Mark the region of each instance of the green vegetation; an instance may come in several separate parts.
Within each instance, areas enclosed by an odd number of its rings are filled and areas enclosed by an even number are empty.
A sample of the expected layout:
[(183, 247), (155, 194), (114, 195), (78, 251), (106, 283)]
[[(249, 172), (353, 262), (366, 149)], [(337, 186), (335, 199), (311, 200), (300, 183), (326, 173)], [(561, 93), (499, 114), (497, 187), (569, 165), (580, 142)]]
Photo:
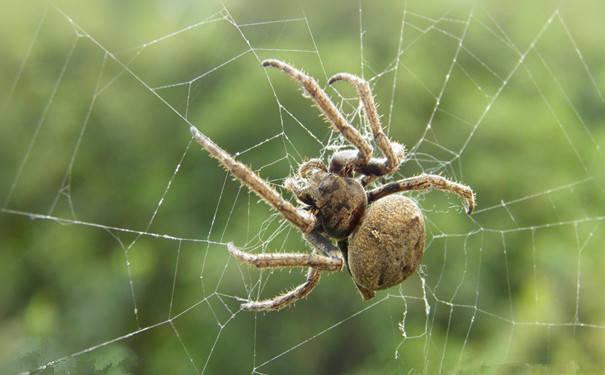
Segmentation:
[[(304, 6), (277, 1), (227, 2), (225, 11), (218, 2), (72, 1), (3, 3), (0, 15), (0, 200), (0, 374), (32, 370), (64, 356), (79, 353), (40, 373), (160, 374), (229, 373), (304, 374), (440, 374), (597, 374), (605, 370), (605, 251), (605, 184), (603, 147), (605, 143), (605, 35), (603, 2), (494, 2), (475, 5), (451, 1), (362, 2), (363, 63), (360, 59), (360, 11), (358, 2), (305, 2)], [(421, 275), (415, 275), (398, 288), (379, 293), (373, 301), (362, 303), (346, 272), (325, 276), (309, 298), (282, 312), (267, 314), (238, 313), (239, 297), (269, 297), (304, 280), (302, 271), (261, 273), (230, 260), (224, 244), (229, 240), (257, 251), (303, 250), (305, 245), (296, 231), (280, 224), (269, 209), (228, 177), (191, 139), (185, 117), (206, 134), (278, 186), (302, 159), (322, 155), (322, 144), (338, 142), (293, 81), (260, 66), (259, 58), (280, 57), (314, 75), (323, 86), (328, 76), (341, 70), (372, 77), (376, 98), (392, 138), (413, 149), (400, 174), (405, 177), (425, 171), (441, 173), (472, 186), (478, 196), (478, 212), (469, 218), (457, 198), (443, 193), (412, 194), (425, 212), (429, 236)], [(404, 34), (399, 69), (394, 68), (403, 23)], [(157, 39), (202, 21), (206, 22), (168, 38)], [(354, 91), (337, 84), (337, 91), (351, 99)], [(356, 100), (345, 101), (345, 113), (354, 113)], [(34, 220), (21, 212), (48, 215)], [(292, 21), (254, 25), (263, 21), (288, 19)], [(149, 226), (161, 197), (163, 203)]]

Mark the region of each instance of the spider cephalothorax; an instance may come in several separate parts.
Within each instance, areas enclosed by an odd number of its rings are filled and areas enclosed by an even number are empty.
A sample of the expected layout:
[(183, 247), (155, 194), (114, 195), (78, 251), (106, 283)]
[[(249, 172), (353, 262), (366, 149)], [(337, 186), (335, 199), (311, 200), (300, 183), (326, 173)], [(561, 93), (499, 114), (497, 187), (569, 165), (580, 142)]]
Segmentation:
[(367, 198), (366, 193), (361, 183), (353, 178), (329, 172), (319, 160), (312, 160), (301, 165), (299, 169), (300, 180), (290, 179), (286, 180), (286, 187), (294, 193), (300, 201), (308, 205), (310, 210), (315, 211), (323, 232), (330, 237), (337, 239), (343, 239), (349, 236), (357, 226), (363, 215), (367, 204)]
[[(374, 142), (383, 154), (383, 158), (374, 158), (372, 146), (343, 116), (315, 80), (282, 61), (271, 59), (263, 61), (263, 66), (278, 68), (302, 85), (305, 91), (326, 118), (356, 149), (342, 150), (333, 154), (327, 167), (320, 159), (312, 159), (301, 164), (296, 176), (286, 179), (285, 187), (293, 193), (302, 206), (296, 207), (280, 196), (278, 192), (246, 166), (238, 161), (195, 128), (190, 128), (195, 140), (237, 178), (299, 229), (313, 249), (312, 253), (271, 253), (253, 254), (241, 251), (229, 242), (228, 249), (236, 258), (260, 268), (308, 267), (307, 280), (296, 288), (272, 299), (243, 303), (242, 308), (248, 310), (278, 310), (306, 296), (318, 284), (321, 271), (341, 271), (346, 265), (356, 286), (364, 299), (372, 298), (376, 291), (399, 284), (415, 271), (423, 256), (425, 237), (423, 215), (416, 203), (409, 198), (395, 193), (413, 190), (437, 189), (455, 193), (466, 200), (468, 214), (475, 208), (474, 193), (470, 188), (437, 175), (424, 174), (388, 183), (371, 190), (366, 190), (366, 186), (380, 176), (389, 176), (396, 172), (405, 156), (403, 146), (389, 140), (382, 130), (369, 84), (360, 78), (347, 73), (339, 73), (329, 79), (328, 84), (341, 80), (351, 83), (357, 90), (372, 132)], [(332, 243), (337, 240), (338, 248)]]

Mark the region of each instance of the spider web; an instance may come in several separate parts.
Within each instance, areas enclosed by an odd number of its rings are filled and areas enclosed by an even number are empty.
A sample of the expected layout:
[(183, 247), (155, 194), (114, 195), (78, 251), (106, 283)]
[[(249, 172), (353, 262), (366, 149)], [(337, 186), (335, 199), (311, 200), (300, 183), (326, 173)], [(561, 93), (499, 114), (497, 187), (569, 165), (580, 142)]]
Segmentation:
[[(44, 3), (7, 9), (2, 31), (15, 43), (1, 47), (12, 60), (4, 73), (1, 105), (5, 199), (2, 210), (5, 273), (12, 293), (0, 296), (5, 300), (0, 359), (7, 371), (108, 372), (249, 373), (331, 373), (336, 372), (449, 373), (546, 367), (569, 371), (604, 368), (605, 303), (601, 295), (603, 255), (604, 187), (602, 175), (603, 69), (596, 51), (600, 24), (580, 20), (592, 11), (545, 5), (505, 11), (489, 6), (461, 7), (392, 3), (387, 7), (363, 3), (337, 6), (251, 7), (229, 4), (141, 6), (146, 12), (100, 7), (98, 13), (67, 3)], [(325, 161), (333, 151), (348, 146), (319, 117), (290, 80), (259, 65), (267, 56), (283, 59), (315, 76), (322, 85), (333, 72), (350, 71), (371, 82), (389, 136), (407, 145), (408, 159), (395, 179), (424, 172), (441, 174), (472, 186), (478, 194), (479, 209), (469, 218), (457, 198), (438, 192), (412, 194), (427, 217), (427, 245), (423, 265), (414, 277), (363, 304), (345, 272), (325, 276), (310, 297), (281, 313), (257, 314), (239, 311), (241, 301), (268, 297), (303, 281), (302, 271), (257, 271), (230, 259), (225, 246), (230, 240), (251, 252), (304, 250), (300, 234), (230, 177), (190, 139), (188, 127), (193, 124), (278, 188), (305, 158), (321, 156)], [(354, 91), (338, 86), (327, 91), (344, 113), (369, 138), (369, 131)], [(108, 9), (122, 39), (102, 23)]]

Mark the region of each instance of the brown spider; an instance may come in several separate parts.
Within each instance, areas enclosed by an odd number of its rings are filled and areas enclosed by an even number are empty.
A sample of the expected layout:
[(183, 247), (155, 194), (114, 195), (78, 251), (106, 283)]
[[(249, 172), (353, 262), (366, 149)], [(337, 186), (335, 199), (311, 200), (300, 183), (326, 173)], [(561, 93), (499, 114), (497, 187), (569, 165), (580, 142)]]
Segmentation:
[[(343, 79), (353, 85), (359, 96), (372, 131), (375, 144), (380, 148), (384, 158), (372, 157), (373, 148), (344, 117), (314, 79), (282, 61), (269, 59), (262, 62), (262, 66), (278, 68), (302, 85), (307, 95), (321, 111), (326, 118), (356, 149), (334, 152), (328, 167), (320, 159), (312, 159), (299, 165), (298, 176), (286, 179), (285, 186), (306, 206), (297, 208), (284, 198), (266, 182), (245, 165), (238, 161), (193, 126), (191, 131), (195, 140), (228, 171), (299, 229), (313, 249), (312, 253), (269, 253), (253, 254), (241, 251), (231, 243), (227, 245), (229, 252), (239, 260), (260, 268), (309, 267), (306, 281), (292, 290), (268, 300), (246, 302), (241, 307), (245, 310), (279, 310), (292, 303), (307, 296), (318, 283), (321, 271), (341, 271), (346, 264), (352, 278), (364, 301), (372, 298), (376, 291), (399, 284), (415, 271), (423, 256), (425, 239), (423, 214), (414, 201), (402, 195), (390, 195), (398, 192), (433, 188), (457, 194), (466, 200), (467, 212), (471, 213), (475, 207), (474, 193), (470, 188), (437, 175), (425, 174), (389, 183), (368, 191), (363, 187), (379, 177), (395, 173), (404, 159), (404, 147), (389, 140), (382, 129), (369, 84), (360, 78), (348, 73), (338, 73), (328, 80), (328, 85)], [(360, 179), (353, 178), (357, 174), (363, 175)], [(337, 241), (338, 247), (334, 246), (332, 239)]]

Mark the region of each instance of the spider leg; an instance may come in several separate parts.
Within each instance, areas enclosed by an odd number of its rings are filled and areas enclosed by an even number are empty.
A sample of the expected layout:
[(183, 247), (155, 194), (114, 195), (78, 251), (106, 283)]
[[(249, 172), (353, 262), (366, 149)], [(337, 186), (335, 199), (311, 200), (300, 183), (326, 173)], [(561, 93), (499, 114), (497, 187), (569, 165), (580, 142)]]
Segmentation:
[(229, 172), (233, 175), (272, 207), (283, 215), (289, 221), (305, 233), (311, 232), (316, 227), (316, 219), (312, 214), (299, 210), (289, 202), (282, 198), (280, 194), (265, 181), (244, 164), (235, 160), (231, 155), (198, 130), (193, 125), (190, 129), (195, 140), (214, 158)]
[(302, 85), (306, 92), (330, 123), (352, 144), (358, 149), (357, 161), (361, 164), (366, 163), (370, 158), (373, 151), (371, 145), (362, 137), (361, 133), (348, 122), (328, 96), (320, 87), (314, 79), (286, 63), (275, 59), (267, 59), (262, 62), (263, 67), (273, 67), (279, 69), (298, 82)]
[(467, 209), (468, 214), (472, 213), (476, 205), (474, 192), (471, 188), (465, 185), (451, 181), (439, 175), (426, 174), (422, 174), (417, 176), (412, 177), (389, 183), (372, 190), (367, 193), (369, 203), (391, 194), (403, 191), (432, 189), (432, 188), (457, 194), (466, 201)]
[(380, 119), (369, 83), (365, 80), (350, 73), (338, 73), (329, 79), (328, 84), (330, 85), (337, 81), (343, 80), (354, 86), (362, 103), (367, 120), (368, 119), (375, 142), (382, 152), (386, 159), (380, 159), (372, 160), (373, 164), (377, 164), (374, 168), (378, 167), (380, 171), (375, 171), (381, 175), (390, 174), (396, 171), (405, 157), (405, 151), (403, 145), (397, 143), (391, 142), (383, 131)]
[(344, 264), (343, 258), (331, 257), (315, 253), (266, 253), (254, 254), (243, 251), (239, 249), (232, 243), (227, 243), (228, 251), (239, 261), (253, 265), (259, 268), (275, 268), (298, 267), (309, 267), (324, 271), (342, 271)]
[[(312, 245), (315, 250), (310, 254), (293, 253), (281, 254), (252, 254), (244, 252), (238, 249), (231, 243), (227, 245), (230, 253), (239, 260), (246, 263), (254, 265), (259, 268), (272, 267), (278, 268), (285, 267), (309, 267), (306, 281), (293, 289), (289, 291), (270, 299), (259, 301), (250, 301), (241, 305), (242, 310), (265, 311), (277, 311), (307, 296), (320, 280), (320, 271), (329, 271), (334, 272), (343, 270), (344, 264), (344, 260), (340, 251), (326, 238), (316, 231), (312, 231), (304, 236), (307, 241)], [(315, 251), (318, 251), (327, 255), (320, 255)]]
[(306, 297), (318, 283), (320, 279), (320, 270), (313, 268), (309, 268), (306, 279), (306, 281), (293, 289), (280, 295), (270, 299), (259, 301), (252, 301), (244, 303), (241, 306), (242, 310), (255, 311), (278, 311), (295, 302)]

